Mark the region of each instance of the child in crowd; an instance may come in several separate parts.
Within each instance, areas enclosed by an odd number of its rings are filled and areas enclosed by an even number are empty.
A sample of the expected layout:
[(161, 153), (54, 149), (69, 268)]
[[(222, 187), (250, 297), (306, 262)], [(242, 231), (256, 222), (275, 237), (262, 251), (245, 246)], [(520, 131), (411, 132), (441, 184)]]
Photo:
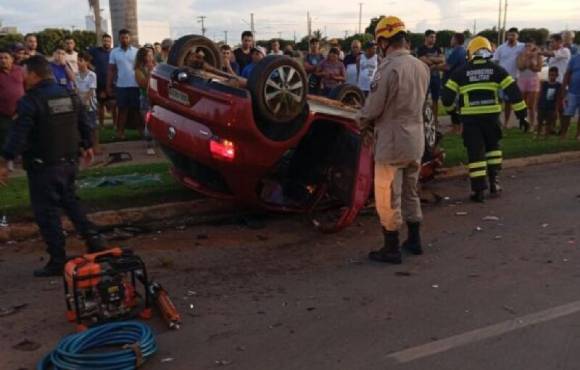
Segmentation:
[(557, 116), (557, 112), (561, 104), (562, 96), (562, 84), (557, 81), (559, 75), (559, 71), (557, 67), (551, 67), (549, 70), (549, 77), (548, 81), (542, 81), (540, 93), (537, 106), (538, 116), (538, 123), (536, 135), (538, 138), (541, 134), (545, 137), (548, 135), (554, 134), (554, 130)]
[(154, 49), (151, 47), (143, 47), (138, 50), (135, 62), (135, 77), (140, 89), (140, 108), (141, 118), (144, 123), (144, 130), (143, 135), (147, 142), (147, 155), (156, 155), (153, 145), (152, 139), (147, 130), (146, 123), (146, 115), (150, 108), (150, 105), (147, 93), (148, 85), (151, 73), (156, 65), (154, 54)]
[(97, 77), (95, 73), (89, 69), (92, 58), (88, 52), (82, 52), (78, 54), (78, 72), (75, 78), (75, 85), (80, 98), (86, 113), (86, 118), (92, 130), (93, 134), (92, 138), (93, 144), (93, 148), (96, 154), (100, 153), (99, 142), (99, 134), (97, 126), (97, 97), (96, 93), (97, 85)]

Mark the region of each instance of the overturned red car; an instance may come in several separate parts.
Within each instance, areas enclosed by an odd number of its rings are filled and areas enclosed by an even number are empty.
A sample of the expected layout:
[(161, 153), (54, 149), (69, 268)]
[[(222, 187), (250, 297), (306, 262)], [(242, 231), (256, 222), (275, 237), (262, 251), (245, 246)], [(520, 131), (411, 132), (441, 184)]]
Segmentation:
[[(365, 97), (355, 86), (342, 85), (330, 94), (335, 100), (308, 95), (307, 76), (302, 66), (292, 58), (281, 56), (268, 56), (257, 65), (247, 80), (221, 72), (222, 56), (214, 43), (202, 36), (188, 35), (178, 40), (171, 50), (168, 63), (158, 65), (152, 74), (149, 85), (149, 95), (152, 107), (147, 120), (149, 130), (171, 162), (173, 175), (185, 186), (208, 196), (232, 200), (244, 206), (287, 212), (311, 212), (318, 209), (339, 209), (339, 213), (327, 230), (338, 230), (350, 225), (372, 193), (373, 171), (372, 149), (362, 143), (355, 116)], [(437, 147), (439, 139), (430, 108), (425, 104), (426, 151), (421, 176), (422, 182), (431, 179), (442, 164), (442, 153)]]

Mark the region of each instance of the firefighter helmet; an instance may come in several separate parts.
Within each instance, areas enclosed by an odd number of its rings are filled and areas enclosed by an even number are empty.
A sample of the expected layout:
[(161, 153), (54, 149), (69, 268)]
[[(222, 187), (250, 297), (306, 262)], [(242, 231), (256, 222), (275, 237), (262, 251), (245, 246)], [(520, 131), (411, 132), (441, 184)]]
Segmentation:
[(486, 38), (482, 36), (477, 36), (470, 41), (467, 48), (469, 60), (471, 60), (475, 57), (479, 57), (486, 58), (491, 57), (492, 53), (492, 47), (490, 41)]
[(404, 23), (398, 17), (392, 16), (385, 16), (380, 19), (375, 29), (375, 39), (378, 41), (380, 37), (384, 38), (389, 39), (401, 32), (406, 32), (406, 28)]

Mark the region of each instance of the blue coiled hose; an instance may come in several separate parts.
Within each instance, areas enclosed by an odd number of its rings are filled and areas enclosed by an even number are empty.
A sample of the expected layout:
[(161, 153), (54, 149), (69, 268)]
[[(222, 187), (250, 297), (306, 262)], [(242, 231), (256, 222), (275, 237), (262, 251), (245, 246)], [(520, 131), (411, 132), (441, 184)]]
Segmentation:
[[(136, 352), (140, 352), (143, 362), (151, 357), (158, 349), (150, 327), (140, 322), (134, 321), (124, 321), (126, 322), (109, 323), (75, 334), (70, 335), (62, 339), (55, 349), (44, 357), (37, 365), (37, 370), (66, 370), (70, 369), (81, 370), (129, 370), (136, 369), (138, 359)], [(126, 345), (129, 347), (114, 351), (98, 352), (99, 349), (105, 350), (111, 347), (122, 347)]]

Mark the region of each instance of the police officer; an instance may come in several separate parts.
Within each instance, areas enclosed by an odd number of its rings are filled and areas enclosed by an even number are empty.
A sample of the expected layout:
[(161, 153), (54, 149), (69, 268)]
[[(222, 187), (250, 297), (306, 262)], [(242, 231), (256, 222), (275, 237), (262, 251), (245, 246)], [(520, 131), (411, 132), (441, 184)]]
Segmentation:
[(31, 204), (42, 236), (47, 245), (50, 258), (45, 267), (34, 271), (34, 276), (39, 277), (55, 276), (62, 274), (66, 259), (65, 248), (65, 239), (62, 228), (59, 210), (63, 209), (87, 244), (88, 252), (95, 252), (104, 248), (104, 240), (89, 221), (80, 206), (75, 195), (75, 180), (81, 147), (85, 161), (88, 165), (93, 159), (93, 152), (91, 148), (91, 130), (87, 123), (79, 98), (56, 84), (49, 62), (43, 56), (33, 56), (24, 62), (24, 78), (28, 93), (18, 102), (17, 119), (10, 132), (2, 151), (3, 160), (0, 160), (0, 183), (5, 184), (8, 176), (8, 163), (22, 154), (24, 167), (27, 172)]
[[(468, 63), (453, 73), (445, 85), (443, 90), (442, 101), (447, 111), (451, 113), (453, 122), (459, 120), (463, 126), (463, 140), (468, 153), (468, 166), (472, 192), (470, 199), (476, 202), (484, 202), (488, 178), (490, 195), (494, 197), (499, 195), (501, 191), (498, 180), (503, 158), (499, 143), (502, 137), (502, 133), (499, 117), (502, 109), (499, 97), (500, 89), (506, 94), (520, 123), (520, 127), (529, 127), (526, 117), (527, 109), (515, 80), (502, 67), (491, 62), (492, 54), (491, 44), (485, 37), (477, 36), (471, 40), (468, 46)], [(459, 94), (459, 106), (456, 106), (456, 98)]]
[(371, 92), (359, 116), (361, 131), (365, 142), (375, 139), (375, 198), (377, 211), (383, 228), (384, 240), (383, 248), (369, 253), (369, 259), (376, 261), (398, 264), (402, 263), (399, 241), (399, 231), (404, 219), (408, 227), (408, 237), (402, 246), (414, 254), (421, 254), (420, 224), (423, 219), (417, 185), (425, 143), (423, 120), (423, 107), (430, 77), (429, 68), (422, 62), (411, 55), (408, 49), (408, 35), (404, 24), (398, 17), (382, 17), (377, 26), (375, 33), (377, 44), (384, 57), (376, 72), (371, 85)]

